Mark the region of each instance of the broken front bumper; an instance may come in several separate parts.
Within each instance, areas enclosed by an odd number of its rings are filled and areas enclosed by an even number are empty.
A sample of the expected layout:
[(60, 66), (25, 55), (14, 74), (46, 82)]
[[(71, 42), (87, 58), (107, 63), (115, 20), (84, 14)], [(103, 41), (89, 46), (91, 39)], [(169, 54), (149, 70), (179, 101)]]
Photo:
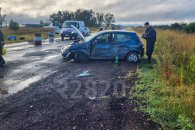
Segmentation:
[(61, 49), (61, 54), (64, 58), (68, 58), (70, 56), (71, 52), (69, 50), (70, 46), (68, 44), (67, 46), (63, 46)]

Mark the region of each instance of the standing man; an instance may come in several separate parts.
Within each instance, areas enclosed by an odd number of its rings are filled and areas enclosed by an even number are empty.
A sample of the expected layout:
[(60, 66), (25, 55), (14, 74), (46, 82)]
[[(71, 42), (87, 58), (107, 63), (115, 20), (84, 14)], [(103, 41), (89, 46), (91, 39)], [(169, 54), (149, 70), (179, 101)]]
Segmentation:
[(142, 35), (142, 39), (143, 37), (146, 41), (147, 45), (146, 49), (147, 49), (148, 62), (151, 63), (153, 51), (154, 51), (154, 47), (156, 40), (156, 33), (155, 29), (151, 26), (150, 26), (149, 22), (147, 22), (144, 24), (146, 29), (145, 32), (146, 33)]
[(2, 32), (1, 31), (0, 29), (0, 67), (2, 67), (5, 63), (5, 62), (2, 56), (2, 51), (4, 44), (4, 36)]

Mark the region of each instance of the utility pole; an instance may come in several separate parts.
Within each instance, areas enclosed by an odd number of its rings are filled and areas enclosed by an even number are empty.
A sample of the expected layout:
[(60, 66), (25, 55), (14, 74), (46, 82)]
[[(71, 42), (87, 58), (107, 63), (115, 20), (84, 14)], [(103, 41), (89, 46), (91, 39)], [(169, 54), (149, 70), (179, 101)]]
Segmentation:
[(2, 8), (0, 6), (0, 28), (4, 27), (3, 26), (3, 22), (5, 22), (5, 19), (6, 15), (3, 15), (2, 12)]

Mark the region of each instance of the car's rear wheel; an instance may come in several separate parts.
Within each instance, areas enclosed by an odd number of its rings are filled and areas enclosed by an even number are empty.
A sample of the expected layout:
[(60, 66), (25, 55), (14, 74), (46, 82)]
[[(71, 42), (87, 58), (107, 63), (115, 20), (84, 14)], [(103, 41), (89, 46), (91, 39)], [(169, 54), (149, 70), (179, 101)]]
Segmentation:
[(139, 56), (137, 52), (129, 52), (131, 53), (127, 54), (126, 59), (127, 62), (130, 63), (137, 63), (139, 60)]
[(80, 53), (76, 53), (75, 56), (74, 61), (79, 63), (83, 62), (87, 62), (88, 61), (88, 57), (85, 53), (79, 52)]

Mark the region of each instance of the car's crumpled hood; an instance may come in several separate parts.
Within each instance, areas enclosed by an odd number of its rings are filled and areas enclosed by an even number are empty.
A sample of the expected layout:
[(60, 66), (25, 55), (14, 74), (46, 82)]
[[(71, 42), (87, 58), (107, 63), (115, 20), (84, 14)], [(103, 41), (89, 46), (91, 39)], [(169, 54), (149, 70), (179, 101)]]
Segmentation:
[(83, 41), (85, 41), (85, 37), (83, 35), (75, 26), (71, 25), (71, 27), (73, 27), (78, 34), (79, 34)]
[(83, 44), (75, 43), (71, 45), (70, 49), (76, 49), (76, 50), (84, 47), (84, 44), (82, 43)]

